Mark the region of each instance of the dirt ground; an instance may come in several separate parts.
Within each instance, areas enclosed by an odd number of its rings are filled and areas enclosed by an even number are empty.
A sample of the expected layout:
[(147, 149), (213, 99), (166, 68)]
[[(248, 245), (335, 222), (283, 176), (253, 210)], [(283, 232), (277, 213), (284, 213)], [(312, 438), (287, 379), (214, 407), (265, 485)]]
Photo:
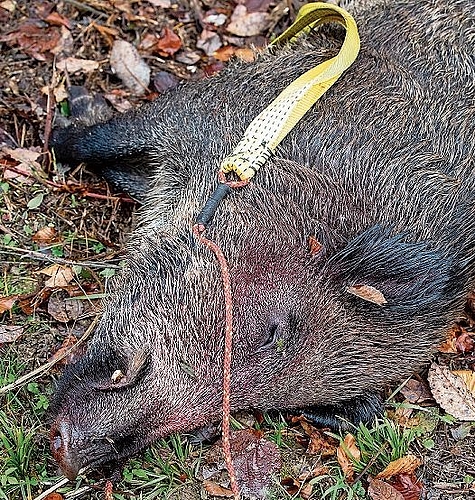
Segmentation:
[[(250, 57), (249, 46), (264, 46), (272, 34), (281, 32), (295, 16), (299, 3), (258, 0), (242, 2), (262, 25), (257, 31), (247, 25), (232, 32), (226, 29), (236, 6), (236, 2), (203, 0), (65, 0), (58, 2), (0, 0), (0, 146), (1, 190), (0, 207), (0, 323), (13, 340), (0, 343), (2, 381), (5, 385), (36, 369), (81, 338), (100, 308), (100, 299), (107, 291), (108, 281), (123, 265), (126, 240), (133, 227), (138, 204), (124, 193), (117, 193), (83, 166), (65, 170), (56, 167), (47, 149), (54, 117), (64, 105), (68, 84), (83, 86), (92, 93), (103, 95), (118, 112), (152, 99), (183, 81), (204, 78), (222, 69), (230, 57)], [(414, 441), (411, 450), (424, 461), (416, 474), (424, 485), (423, 498), (434, 500), (457, 500), (475, 498), (475, 425), (440, 420), (431, 432)], [(34, 498), (50, 487), (58, 471), (48, 451), (48, 418), (43, 396), (50, 397), (53, 381), (61, 374), (61, 361), (34, 380), (35, 384), (3, 394), (6, 416), (20, 429), (34, 432), (33, 455), (40, 465), (27, 473), (36, 478), (29, 492), (1, 483), (8, 454), (0, 450), (0, 498)], [(127, 88), (110, 67), (109, 58), (113, 42), (118, 39), (125, 40), (136, 46), (150, 70), (151, 78), (142, 94)], [(454, 369), (474, 369), (473, 337), (475, 318), (472, 299), (452, 341), (465, 339), (465, 348), (456, 347), (438, 355), (440, 362)], [(207, 498), (198, 482), (180, 491), (179, 498)], [(74, 270), (74, 274), (62, 276), (64, 284), (47, 285), (62, 265)], [(103, 498), (90, 489), (78, 496), (71, 495), (81, 487), (77, 485), (63, 498)], [(275, 498), (307, 498), (283, 486)], [(296, 446), (289, 454), (296, 463), (305, 459), (305, 448)], [(67, 73), (61, 64), (67, 57), (82, 60), (76, 68), (70, 58)], [(342, 492), (336, 498), (349, 498), (348, 493)], [(315, 488), (310, 498), (320, 498)], [(135, 498), (130, 493), (119, 498)]]

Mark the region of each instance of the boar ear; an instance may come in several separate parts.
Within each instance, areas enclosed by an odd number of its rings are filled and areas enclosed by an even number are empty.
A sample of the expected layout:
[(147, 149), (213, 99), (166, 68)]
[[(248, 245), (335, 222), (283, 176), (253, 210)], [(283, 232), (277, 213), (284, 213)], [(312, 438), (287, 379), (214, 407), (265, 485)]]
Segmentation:
[(148, 353), (143, 349), (136, 351), (128, 356), (125, 363), (123, 362), (118, 362), (116, 368), (112, 370), (109, 379), (96, 385), (95, 388), (101, 390), (107, 390), (118, 389), (132, 386), (137, 383), (139, 379), (143, 376), (150, 363), (150, 359)]
[(454, 298), (459, 287), (460, 270), (454, 259), (441, 251), (435, 244), (429, 241), (412, 242), (409, 233), (396, 233), (391, 229), (377, 225), (370, 228), (349, 242), (347, 246), (329, 259), (326, 267), (330, 280), (336, 278), (348, 300), (356, 305), (354, 306), (391, 308), (391, 313), (423, 313), (425, 309), (432, 309), (437, 303), (442, 304)]

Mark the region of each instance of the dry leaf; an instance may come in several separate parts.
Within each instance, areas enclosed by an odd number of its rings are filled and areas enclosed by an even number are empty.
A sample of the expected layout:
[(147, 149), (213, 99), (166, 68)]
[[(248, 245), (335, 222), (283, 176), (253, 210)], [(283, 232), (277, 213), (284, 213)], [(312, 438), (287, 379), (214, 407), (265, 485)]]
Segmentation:
[[(206, 55), (210, 56), (214, 55), (217, 50), (223, 45), (220, 38), (215, 32), (204, 29), (201, 34), (197, 42), (196, 47), (204, 51)], [(221, 61), (223, 59), (216, 58)]]
[(37, 231), (32, 237), (32, 240), (36, 242), (36, 243), (48, 245), (58, 240), (57, 233), (56, 229), (52, 227), (46, 226)]
[(464, 380), (459, 376), (451, 372), (447, 367), (438, 365), (433, 363), (429, 371), (428, 377), (428, 381), (433, 395), (438, 404), (447, 412), (459, 420), (468, 421), (475, 420), (475, 397), (470, 391)]
[(48, 312), (55, 320), (62, 322), (68, 322), (77, 319), (83, 314), (84, 310), (83, 302), (80, 300), (71, 300), (66, 292), (59, 291), (52, 294), (48, 302)]
[(157, 52), (161, 55), (165, 57), (170, 56), (174, 54), (182, 47), (182, 43), (180, 37), (173, 32), (170, 28), (166, 27), (162, 31), (159, 39), (156, 46)]
[(140, 56), (136, 48), (131, 44), (124, 40), (116, 40), (113, 45), (110, 57), (110, 64), (112, 69), (122, 81), (124, 85), (138, 95), (144, 94), (148, 87), (150, 80), (150, 68)]
[(403, 495), (404, 500), (419, 500), (422, 495), (423, 487), (420, 481), (416, 477), (414, 473), (410, 474), (401, 474), (395, 477), (392, 482), (392, 486)]
[(300, 490), (300, 496), (305, 500), (306, 500), (311, 496), (313, 488), (313, 485), (310, 483), (306, 483)]
[(78, 72), (88, 73), (92, 72), (98, 69), (100, 65), (97, 61), (72, 57), (68, 57), (57, 62), (57, 67), (61, 70), (66, 72), (69, 74), (80, 73)]
[(4, 313), (2, 312), (10, 311), (15, 303), (17, 301), (18, 297), (17, 295), (10, 295), (12, 296), (5, 297), (1, 297), (0, 300), (0, 314)]
[(407, 455), (407, 456), (400, 458), (389, 463), (387, 467), (381, 472), (377, 474), (376, 479), (385, 479), (390, 478), (399, 474), (411, 474), (423, 463), (420, 459), (413, 455)]
[(17, 340), (24, 331), (24, 327), (20, 326), (12, 325), (0, 325), (0, 344), (7, 343), (11, 343)]
[(203, 484), (204, 489), (211, 495), (219, 497), (232, 498), (234, 497), (233, 492), (230, 490), (221, 486), (220, 485), (208, 480), (204, 480), (202, 484)]
[(245, 48), (237, 48), (235, 51), (235, 55), (240, 59), (245, 62), (249, 63), (254, 61), (256, 57), (255, 53), (252, 49), (244, 47)]
[(383, 294), (377, 289), (375, 287), (368, 285), (355, 285), (347, 288), (347, 292), (367, 301), (381, 306), (387, 303), (387, 301)]
[(311, 255), (315, 255), (319, 253), (323, 246), (314, 236), (309, 236), (308, 241), (309, 250)]
[(56, 493), (50, 493), (46, 496), (44, 500), (62, 500), (64, 499), (63, 495), (60, 494), (55, 492)]
[(406, 400), (413, 404), (415, 404), (431, 400), (433, 399), (432, 395), (429, 388), (426, 383), (419, 380), (414, 379), (410, 379), (403, 387), (401, 390), (402, 395), (406, 398)]
[(345, 437), (344, 441), (340, 445), (337, 450), (337, 460), (343, 470), (344, 474), (348, 481), (352, 481), (354, 474), (354, 469), (353, 462), (361, 460), (361, 455), (360, 451), (357, 446), (355, 438), (352, 434), (348, 433)]
[(236, 48), (231, 45), (227, 45), (222, 47), (221, 47), (215, 51), (214, 56), (216, 59), (222, 62), (227, 62), (234, 54), (236, 50)]
[(456, 351), (462, 353), (473, 352), (474, 350), (475, 343), (473, 339), (466, 331), (462, 331), (456, 338), (455, 343)]
[(45, 287), (50, 288), (59, 288), (67, 286), (72, 280), (74, 276), (73, 272), (71, 268), (66, 266), (62, 266), (55, 264), (42, 270), (41, 273), (51, 277), (45, 282)]
[(156, 91), (160, 93), (164, 93), (171, 89), (178, 87), (179, 81), (177, 77), (171, 73), (164, 71), (158, 71), (153, 78), (153, 85)]
[(372, 500), (405, 500), (402, 494), (398, 490), (388, 483), (378, 479), (374, 479), (370, 481), (368, 489), (368, 494)]
[(231, 18), (231, 21), (227, 27), (227, 31), (238, 36), (246, 37), (258, 35), (267, 30), (270, 23), (270, 16), (265, 12), (248, 12), (244, 5), (240, 4), (236, 6)]
[(335, 441), (331, 437), (327, 436), (320, 430), (314, 427), (305, 421), (301, 421), (301, 425), (305, 432), (310, 438), (310, 440), (307, 449), (307, 453), (312, 454), (319, 454), (323, 457), (327, 457), (335, 455), (337, 446)]
[(475, 396), (475, 372), (470, 370), (457, 370), (451, 372), (455, 374), (462, 379), (473, 396)]
[(50, 24), (58, 26), (63, 26), (70, 30), (72, 27), (70, 21), (66, 17), (61, 15), (57, 12), (51, 12), (44, 20)]

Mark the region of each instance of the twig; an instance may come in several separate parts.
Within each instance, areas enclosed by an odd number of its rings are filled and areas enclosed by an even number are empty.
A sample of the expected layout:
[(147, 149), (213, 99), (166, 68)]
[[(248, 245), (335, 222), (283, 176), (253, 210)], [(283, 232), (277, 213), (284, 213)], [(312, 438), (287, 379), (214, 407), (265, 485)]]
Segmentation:
[(386, 448), (388, 444), (387, 440), (381, 446), (375, 454), (368, 463), (363, 469), (356, 477), (353, 482), (353, 484), (357, 483), (375, 462), (379, 456)]
[(53, 62), (53, 72), (52, 76), (51, 81), (48, 86), (47, 105), (47, 112), (44, 129), (44, 136), (43, 153), (48, 153), (49, 147), (49, 142), (52, 130), (53, 111), (55, 104), (55, 99), (52, 88), (53, 83), (56, 79), (56, 66)]
[(48, 496), (49, 494), (54, 492), (58, 489), (70, 481), (68, 480), (70, 479), (64, 478), (59, 481), (59, 482), (55, 484), (47, 490), (42, 493), (33, 499), (34, 500), (42, 500)]
[(74, 345), (67, 349), (59, 356), (55, 359), (22, 376), (14, 382), (0, 388), (0, 394), (4, 394), (33, 380), (34, 380), (47, 371), (61, 360), (70, 355), (72, 351), (86, 340), (97, 325), (100, 315), (97, 315), (89, 327), (81, 337)]
[(101, 269), (108, 268), (120, 270), (122, 266), (105, 262), (101, 263), (92, 261), (73, 261), (66, 259), (47, 255), (40, 252), (14, 247), (9, 247), (0, 245), (0, 253), (5, 253), (8, 255), (13, 255), (17, 253), (23, 254), (24, 257), (42, 261), (50, 262), (64, 265), (75, 266), (82, 266), (92, 268), (97, 268)]
[(79, 10), (87, 11), (90, 12), (99, 17), (106, 19), (108, 18), (108, 15), (90, 6), (76, 0), (65, 0), (67, 4), (68, 3), (74, 6)]

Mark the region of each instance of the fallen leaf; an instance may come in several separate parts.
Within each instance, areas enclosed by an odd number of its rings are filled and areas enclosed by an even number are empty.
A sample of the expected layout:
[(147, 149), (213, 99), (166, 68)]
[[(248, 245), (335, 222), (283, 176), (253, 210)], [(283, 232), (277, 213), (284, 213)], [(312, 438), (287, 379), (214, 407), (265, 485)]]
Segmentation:
[(249, 48), (243, 47), (245, 48), (237, 48), (235, 51), (235, 55), (240, 59), (245, 62), (249, 63), (254, 61), (256, 57), (255, 51)]
[(54, 49), (58, 47), (61, 37), (61, 30), (56, 26), (49, 26), (45, 27), (42, 23), (36, 23), (31, 21), (27, 21), (19, 26), (16, 30), (0, 37), (0, 41), (6, 42), (9, 46), (19, 46), (22, 51), (27, 54), (40, 61), (46, 61), (46, 54)]
[(16, 2), (15, 2), (11, 0), (7, 0), (0, 3), (0, 7), (6, 10), (11, 13), (12, 13), (15, 11), (16, 7)]
[(201, 33), (199, 38), (196, 44), (196, 47), (204, 51), (206, 55), (210, 56), (214, 55), (217, 50), (223, 45), (220, 38), (215, 32), (204, 29)]
[(100, 66), (98, 62), (93, 60), (83, 59), (72, 57), (68, 57), (57, 62), (57, 67), (61, 70), (66, 72), (69, 74), (79, 73), (81, 72), (86, 73), (90, 73), (98, 69)]
[(59, 14), (58, 12), (54, 11), (47, 15), (48, 16), (43, 19), (50, 24), (58, 26), (63, 26), (69, 29), (69, 31), (72, 27), (70, 21), (66, 17)]
[(462, 379), (473, 396), (475, 396), (475, 372), (470, 370), (457, 370), (451, 372), (456, 375)]
[(39, 193), (28, 202), (27, 205), (28, 209), (33, 210), (39, 208), (39, 207), (42, 203), (44, 198), (45, 193)]
[(340, 445), (337, 450), (337, 460), (341, 467), (347, 480), (351, 482), (353, 478), (354, 474), (354, 467), (353, 462), (361, 460), (361, 455), (360, 451), (357, 446), (355, 438), (352, 434), (348, 433), (345, 437), (343, 442)]
[(45, 287), (50, 288), (59, 288), (67, 286), (72, 280), (74, 276), (74, 274), (71, 268), (66, 266), (62, 266), (55, 264), (39, 272), (51, 276), (45, 283)]
[(438, 404), (447, 412), (459, 420), (468, 421), (475, 420), (475, 398), (462, 378), (456, 374), (452, 373), (447, 367), (432, 363), (428, 376), (428, 381), (433, 395)]
[(84, 307), (82, 301), (78, 300), (71, 300), (68, 294), (63, 291), (57, 291), (50, 296), (48, 303), (48, 312), (55, 320), (62, 322), (68, 322), (77, 319), (84, 311)]
[(388, 483), (378, 479), (372, 479), (369, 484), (368, 490), (368, 494), (372, 500), (405, 500), (402, 494), (398, 490)]
[(433, 398), (429, 388), (425, 382), (411, 378), (403, 387), (401, 390), (402, 395), (411, 403), (414, 404), (432, 400)]
[(414, 474), (401, 474), (396, 476), (391, 484), (396, 490), (400, 492), (405, 500), (418, 500), (422, 497), (423, 488), (422, 484), (417, 478)]
[[(77, 343), (77, 338), (73, 335), (68, 335), (64, 340), (61, 346), (48, 360), (48, 362), (55, 362), (60, 358), (68, 351)], [(59, 362), (63, 365), (70, 364), (83, 355), (87, 347), (83, 344), (83, 345), (75, 349)]]
[(136, 48), (131, 44), (124, 40), (116, 40), (113, 45), (110, 57), (110, 63), (112, 69), (122, 81), (124, 85), (138, 95), (144, 94), (148, 87), (150, 80), (150, 68), (140, 56)]
[(377, 289), (375, 287), (368, 285), (355, 285), (347, 288), (347, 292), (360, 298), (364, 300), (381, 306), (387, 303), (387, 301), (383, 294)]
[(291, 477), (287, 477), (281, 480), (281, 485), (286, 489), (287, 493), (293, 497), (298, 493), (301, 487), (301, 482)]
[(230, 45), (226, 45), (221, 47), (215, 51), (214, 56), (216, 59), (222, 62), (226, 62), (234, 55), (236, 48)]
[(150, 3), (155, 6), (163, 8), (170, 8), (171, 6), (171, 0), (146, 0)]
[(4, 297), (0, 297), (0, 314), (4, 313), (2, 312), (10, 311), (17, 300), (18, 299), (18, 295), (10, 295), (12, 296)]
[(313, 484), (309, 483), (306, 483), (300, 490), (300, 496), (305, 500), (309, 499), (312, 493), (313, 489)]
[(43, 499), (46, 500), (62, 500), (64, 499), (63, 495), (60, 494), (55, 492), (56, 493), (50, 493)]
[(153, 85), (156, 91), (160, 93), (165, 93), (165, 92), (174, 88), (178, 86), (179, 81), (177, 77), (171, 73), (164, 71), (158, 71), (154, 76), (153, 81)]
[[(253, 429), (246, 429), (232, 432), (230, 441), (232, 457), (237, 481), (243, 496), (256, 497), (260, 499), (264, 499), (269, 490), (274, 483), (273, 476), (279, 473), (281, 465), (281, 461), (279, 449), (276, 444), (266, 439), (261, 431), (257, 431)], [(207, 461), (221, 462), (224, 470), (225, 469), (221, 440), (208, 452)]]
[(411, 474), (423, 463), (420, 459), (413, 455), (407, 455), (389, 463), (386, 468), (375, 477), (377, 479), (385, 479), (390, 478), (399, 474)]
[(326, 435), (320, 430), (314, 427), (307, 422), (303, 420), (301, 421), (301, 425), (305, 432), (310, 438), (309, 443), (307, 449), (307, 453), (312, 454), (319, 454), (323, 457), (327, 457), (335, 455), (337, 447), (335, 440), (330, 437)]
[(319, 253), (323, 246), (314, 236), (309, 236), (308, 241), (309, 250), (311, 255), (315, 255)]
[(462, 331), (456, 338), (455, 345), (457, 352), (464, 353), (473, 352), (474, 350), (475, 343), (473, 339), (466, 331)]
[(11, 325), (0, 325), (0, 344), (7, 343), (11, 343), (17, 340), (22, 334), (25, 328), (21, 326)]
[(57, 232), (55, 228), (47, 226), (40, 229), (32, 236), (32, 240), (39, 244), (48, 245), (58, 240)]
[(231, 498), (235, 497), (232, 491), (228, 489), (223, 487), (218, 484), (208, 480), (204, 480), (202, 484), (203, 484), (204, 489), (211, 495), (219, 497)]
[(270, 16), (265, 12), (248, 12), (245, 5), (237, 4), (231, 17), (231, 21), (227, 27), (227, 31), (238, 36), (246, 37), (258, 35), (269, 28), (270, 20)]
[(165, 57), (174, 55), (182, 46), (181, 38), (173, 32), (170, 28), (166, 27), (162, 31), (156, 47), (159, 54)]
[(272, 2), (272, 0), (246, 0), (245, 3), (246, 9), (247, 7), (248, 12), (267, 11), (269, 7)]
[(217, 13), (214, 11), (212, 11), (208, 13), (203, 17), (203, 23), (210, 24), (217, 27), (222, 26), (226, 23), (227, 19), (226, 15), (221, 13)]

